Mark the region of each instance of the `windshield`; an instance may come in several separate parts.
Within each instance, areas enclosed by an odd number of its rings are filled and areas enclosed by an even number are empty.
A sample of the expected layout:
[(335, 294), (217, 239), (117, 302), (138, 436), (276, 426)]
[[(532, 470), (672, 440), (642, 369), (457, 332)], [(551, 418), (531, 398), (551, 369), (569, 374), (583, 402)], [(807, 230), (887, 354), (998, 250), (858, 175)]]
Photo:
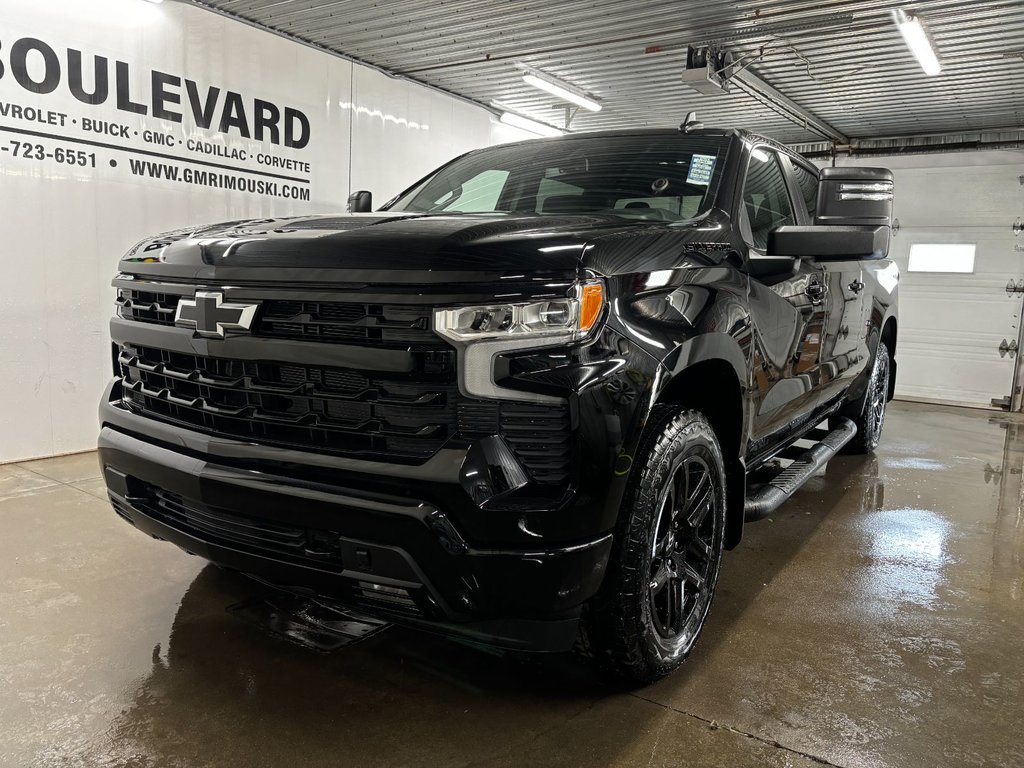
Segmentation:
[(407, 192), (387, 208), (394, 211), (451, 213), (496, 212), (532, 213), (542, 215), (591, 214), (617, 215), (624, 218), (673, 222), (693, 218), (711, 207), (722, 168), (728, 139), (721, 137), (696, 137), (666, 134), (584, 137), (498, 146), (472, 153), (450, 163)]

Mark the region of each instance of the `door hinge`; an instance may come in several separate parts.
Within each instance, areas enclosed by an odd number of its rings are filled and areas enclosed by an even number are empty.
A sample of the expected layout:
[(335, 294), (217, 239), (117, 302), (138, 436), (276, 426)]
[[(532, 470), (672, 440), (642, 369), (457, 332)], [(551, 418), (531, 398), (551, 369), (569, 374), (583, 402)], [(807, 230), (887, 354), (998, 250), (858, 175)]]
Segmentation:
[(1003, 410), (1009, 411), (1011, 407), (1011, 399), (1009, 396), (1005, 396), (1001, 398), (993, 398), (991, 401), (991, 405), (996, 408), (999, 408)]
[(1018, 282), (1011, 278), (1006, 285), (1006, 292), (1008, 296), (1018, 293), (1024, 293), (1024, 278), (1022, 278), (1020, 282)]
[(1015, 340), (1008, 342), (1004, 338), (998, 348), (999, 354), (1002, 359), (1009, 355), (1011, 359), (1015, 358), (1018, 350), (1017, 340)]

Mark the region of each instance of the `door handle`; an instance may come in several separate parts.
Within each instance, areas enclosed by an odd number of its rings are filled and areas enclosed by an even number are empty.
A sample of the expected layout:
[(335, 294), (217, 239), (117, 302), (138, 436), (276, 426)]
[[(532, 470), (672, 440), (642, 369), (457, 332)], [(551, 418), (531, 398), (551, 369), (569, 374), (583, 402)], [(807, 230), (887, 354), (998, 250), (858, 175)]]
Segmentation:
[(806, 287), (805, 292), (811, 299), (813, 303), (821, 303), (828, 291), (827, 285), (817, 281), (810, 281)]
[(864, 289), (865, 285), (859, 278), (850, 283), (848, 287), (852, 292), (857, 293)]

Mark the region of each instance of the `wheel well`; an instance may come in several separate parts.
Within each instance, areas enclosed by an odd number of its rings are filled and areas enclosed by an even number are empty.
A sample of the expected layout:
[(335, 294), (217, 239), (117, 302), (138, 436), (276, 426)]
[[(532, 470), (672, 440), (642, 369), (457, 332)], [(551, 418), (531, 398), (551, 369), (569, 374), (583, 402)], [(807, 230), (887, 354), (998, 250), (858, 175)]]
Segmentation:
[(658, 397), (658, 402), (698, 410), (707, 418), (715, 432), (721, 447), (727, 475), (727, 524), (725, 534), (725, 546), (730, 549), (739, 542), (742, 532), (745, 497), (745, 471), (740, 459), (740, 444), (743, 421), (742, 391), (739, 380), (732, 366), (723, 360), (709, 360), (694, 364), (673, 378)]
[[(895, 357), (897, 338), (897, 320), (893, 317), (891, 317), (885, 322), (880, 339), (887, 347), (891, 360), (894, 361)], [(890, 379), (888, 385), (888, 398), (890, 401), (894, 397), (895, 385), (895, 364), (890, 365)]]
[(895, 318), (891, 317), (885, 322), (881, 336), (881, 341), (885, 343), (891, 355), (894, 355), (896, 346), (897, 334), (897, 322)]
[(691, 408), (701, 411), (714, 428), (725, 458), (727, 462), (739, 457), (739, 440), (742, 421), (741, 391), (737, 377), (731, 365), (724, 361), (712, 360), (695, 364), (672, 379), (659, 397), (657, 402)]

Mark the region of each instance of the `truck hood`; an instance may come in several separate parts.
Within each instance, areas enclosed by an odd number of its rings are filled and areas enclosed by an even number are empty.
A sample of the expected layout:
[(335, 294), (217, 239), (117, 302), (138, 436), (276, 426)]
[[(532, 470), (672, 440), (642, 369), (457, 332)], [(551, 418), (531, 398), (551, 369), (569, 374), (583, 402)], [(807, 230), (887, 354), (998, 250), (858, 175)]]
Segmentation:
[(238, 221), (166, 233), (138, 243), (120, 261), (122, 273), (192, 281), (270, 281), (388, 283), (490, 282), (520, 276), (569, 276), (578, 273), (586, 244), (599, 236), (652, 228), (664, 232), (665, 225), (649, 222), (630, 222), (614, 216), (578, 215), (560, 217), (496, 213), (478, 214), (415, 214), (381, 213)]

